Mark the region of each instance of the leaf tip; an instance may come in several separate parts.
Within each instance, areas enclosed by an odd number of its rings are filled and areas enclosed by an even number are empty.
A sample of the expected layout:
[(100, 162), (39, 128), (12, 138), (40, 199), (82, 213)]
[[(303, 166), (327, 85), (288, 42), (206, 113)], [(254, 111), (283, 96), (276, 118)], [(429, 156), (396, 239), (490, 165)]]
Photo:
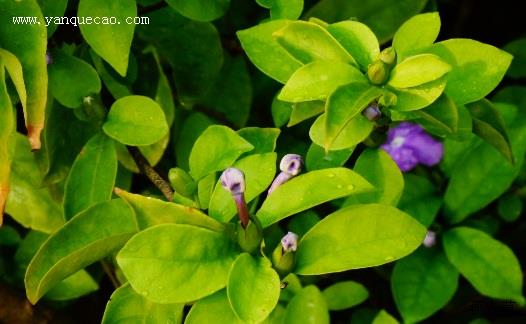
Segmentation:
[(43, 129), (43, 125), (33, 125), (29, 124), (28, 126), (27, 124), (28, 138), (29, 142), (32, 150), (33, 151), (39, 150), (41, 147), (41, 143), (40, 136)]

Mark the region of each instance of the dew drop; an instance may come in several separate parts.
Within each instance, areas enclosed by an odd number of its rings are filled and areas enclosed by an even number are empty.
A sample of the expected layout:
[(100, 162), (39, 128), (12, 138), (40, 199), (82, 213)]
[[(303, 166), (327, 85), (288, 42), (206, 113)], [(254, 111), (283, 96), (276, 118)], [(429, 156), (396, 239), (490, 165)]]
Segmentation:
[(351, 184), (347, 186), (348, 191), (349, 190), (353, 190), (354, 189), (354, 185)]
[(329, 178), (333, 178), (335, 175), (331, 173), (329, 174), (328, 175)]

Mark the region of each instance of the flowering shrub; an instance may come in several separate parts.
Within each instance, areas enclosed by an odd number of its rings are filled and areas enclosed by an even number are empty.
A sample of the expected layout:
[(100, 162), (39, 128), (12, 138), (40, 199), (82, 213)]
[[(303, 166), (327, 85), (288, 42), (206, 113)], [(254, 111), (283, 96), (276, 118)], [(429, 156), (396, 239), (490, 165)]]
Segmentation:
[[(346, 321), (369, 323), (416, 322), (456, 317), (446, 310), (479, 301), (508, 303), (513, 317), (524, 313), (523, 276), (513, 237), (502, 236), (501, 228), (511, 225), (523, 230), (521, 216), (525, 182), (526, 126), (523, 86), (502, 87), (494, 91), (505, 76), (524, 79), (524, 40), (513, 41), (505, 48), (518, 56), (517, 62), (509, 52), (465, 37), (437, 41), (442, 22), (438, 11), (425, 1), (357, 1), (321, 0), (305, 11), (303, 0), (258, 0), (248, 5), (225, 0), (179, 1), (132, 0), (22, 1), (0, 0), (0, 211), (6, 214), (0, 233), (0, 275), (6, 287), (24, 287), (29, 303), (57, 311), (84, 296), (110, 297), (98, 318), (104, 323), (132, 322), (161, 323), (324, 323)], [(59, 16), (112, 17), (116, 24), (81, 23), (72, 30), (49, 23), (48, 17)], [(35, 16), (40, 23), (14, 23), (20, 16)], [(462, 321), (475, 320), (479, 312), (463, 314)], [(8, 323), (25, 313), (6, 316)], [(253, 11), (262, 19), (247, 19)]]

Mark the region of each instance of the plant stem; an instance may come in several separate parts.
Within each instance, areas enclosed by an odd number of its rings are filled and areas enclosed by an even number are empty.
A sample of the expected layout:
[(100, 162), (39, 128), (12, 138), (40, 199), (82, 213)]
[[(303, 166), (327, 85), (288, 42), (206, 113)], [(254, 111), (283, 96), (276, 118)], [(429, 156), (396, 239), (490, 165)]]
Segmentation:
[(127, 146), (128, 150), (138, 167), (141, 172), (148, 177), (153, 184), (161, 191), (168, 201), (173, 201), (173, 191), (169, 183), (151, 166), (147, 160), (142, 154), (137, 147)]
[(121, 286), (119, 282), (115, 276), (112, 268), (109, 263), (105, 260), (101, 260), (100, 262), (105, 273), (107, 275), (115, 289), (119, 288)]

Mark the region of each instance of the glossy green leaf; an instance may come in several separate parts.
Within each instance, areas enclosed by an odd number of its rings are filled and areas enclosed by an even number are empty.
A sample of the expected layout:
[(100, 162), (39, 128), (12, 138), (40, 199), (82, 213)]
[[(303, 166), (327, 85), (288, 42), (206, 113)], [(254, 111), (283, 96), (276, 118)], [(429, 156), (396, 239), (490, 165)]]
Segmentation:
[(515, 300), (521, 304), (525, 302), (522, 293), (522, 286), (523, 282), (521, 268), (517, 258), (509, 247), (499, 241), (492, 238), (488, 235), (476, 229), (465, 227), (457, 227), (444, 233), (443, 240), (444, 248), (448, 259), (469, 282), (483, 295), (494, 298), (509, 299)]
[(422, 176), (418, 176), (407, 172), (404, 176), (404, 183), (405, 181), (404, 191), (398, 205), (399, 208), (413, 217), (426, 227), (428, 227), (432, 224), (436, 217), (442, 204), (442, 199), (438, 194), (436, 186), (427, 178)]
[(339, 210), (324, 218), (302, 238), (298, 247), (296, 273), (306, 275), (322, 274), (381, 265), (403, 257), (415, 250), (421, 244), (427, 229), (410, 216), (395, 208), (387, 205), (373, 204), (364, 205), (354, 205)]
[(300, 102), (292, 104), (292, 112), (290, 115), (290, 119), (286, 127), (291, 127), (313, 117), (317, 116), (325, 111), (325, 102), (321, 101), (308, 101), (304, 102)]
[(284, 27), (273, 33), (273, 35), (279, 44), (296, 59), (304, 64), (320, 60), (341, 62), (351, 64), (357, 64), (353, 58), (336, 40), (326, 29), (312, 22), (300, 21), (294, 21), (284, 26)]
[(264, 228), (284, 218), (328, 201), (336, 199), (350, 195), (372, 190), (373, 188), (368, 182), (359, 175), (351, 170), (344, 168), (332, 168), (328, 169), (316, 170), (295, 177), (280, 186), (268, 196), (259, 210), (256, 214)]
[(64, 197), (64, 214), (66, 219), (69, 219), (78, 213), (100, 202), (110, 200), (117, 173), (117, 160), (113, 140), (100, 132), (92, 138), (84, 147), (74, 163), (66, 181)]
[(395, 89), (393, 90), (397, 98), (396, 104), (391, 107), (391, 109), (401, 111), (409, 111), (421, 109), (430, 105), (442, 95), (446, 86), (446, 77), (411, 88), (403, 89)]
[[(276, 153), (267, 153), (263, 154), (256, 154), (248, 156), (236, 162), (233, 166), (244, 172), (246, 185), (245, 194), (245, 199), (247, 203), (251, 201), (268, 188), (273, 180), (276, 172)], [(223, 222), (227, 222), (238, 212), (231, 194), (221, 186), (218, 180), (212, 195), (209, 208), (209, 216)]]
[(272, 101), (271, 108), (272, 117), (275, 127), (281, 127), (285, 125), (289, 120), (292, 113), (294, 104), (287, 102), (281, 101), (277, 99), (276, 95)]
[(356, 68), (348, 64), (335, 61), (314, 61), (300, 68), (294, 72), (283, 88), (278, 96), (278, 100), (293, 102), (298, 102), (318, 100), (324, 100), (340, 86), (353, 82), (357, 82), (366, 83), (367, 81), (364, 75)]
[(275, 20), (260, 24), (256, 26), (236, 32), (242, 47), (253, 64), (261, 70), (265, 74), (281, 83), (285, 83), (293, 73), (295, 71), (302, 66), (302, 63), (296, 59), (291, 55), (274, 39), (273, 34), (277, 31), (290, 24), (290, 20)]
[(51, 37), (58, 27), (59, 25), (55, 23), (57, 18), (64, 16), (68, 2), (68, 0), (37, 0), (40, 5), (41, 10), (44, 17), (47, 17), (46, 21), (47, 29), (47, 35), (48, 39)]
[(420, 55), (411, 56), (395, 66), (391, 72), (389, 80), (387, 84), (392, 87), (404, 89), (418, 86), (438, 79), (451, 70), (451, 66), (443, 61), (440, 57), (432, 54), (418, 54)]
[(175, 203), (167, 202), (157, 199), (127, 192), (123, 190), (115, 189), (116, 194), (123, 199), (134, 209), (139, 229), (145, 229), (156, 225), (168, 223), (181, 224), (186, 224), (206, 228), (212, 230), (221, 231), (224, 226), (196, 209), (180, 205)]
[[(195, 21), (185, 18), (169, 7), (148, 12), (149, 24), (144, 24), (137, 27), (137, 36), (143, 40), (154, 45), (158, 51), (159, 55), (169, 63), (173, 70), (174, 80), (179, 101), (184, 106), (190, 108), (195, 104), (197, 100), (207, 93), (216, 81), (223, 64), (224, 59), (220, 36), (217, 29), (212, 23)], [(198, 1), (184, 1), (187, 5), (191, 6)]]
[(163, 138), (168, 132), (168, 125), (163, 111), (157, 103), (148, 97), (134, 95), (121, 98), (114, 102), (103, 126), (104, 133), (123, 144), (136, 146), (153, 144)]
[(517, 220), (521, 216), (523, 208), (523, 204), (521, 199), (516, 195), (510, 194), (506, 194), (501, 197), (498, 202), (498, 214), (504, 221), (509, 222), (513, 222)]
[(209, 174), (203, 178), (198, 181), (197, 190), (197, 197), (199, 201), (199, 207), (202, 209), (208, 209), (211, 197), (213, 192), (217, 177), (215, 172)]
[[(4, 49), (0, 48), (0, 59), (3, 63), (3, 65), (15, 87), (19, 97), (19, 99), (23, 108), (27, 108), (27, 95), (26, 88), (24, 80), (23, 72), (23, 68), (19, 60), (15, 55)], [(1, 78), (2, 80), (5, 78)]]
[(324, 147), (327, 150), (332, 147), (334, 142), (347, 126), (355, 118), (370, 104), (383, 94), (383, 90), (366, 83), (352, 83), (339, 88), (331, 94), (327, 101), (325, 119), (325, 127), (326, 131)]
[(192, 178), (187, 172), (180, 168), (171, 168), (168, 174), (168, 178), (173, 189), (180, 194), (186, 197), (191, 197), (195, 192), (196, 188), (196, 184)]
[(244, 253), (239, 255), (232, 265), (229, 273), (227, 287), (227, 293), (230, 304), (234, 312), (242, 321), (250, 323), (259, 323), (268, 317), (277, 304), (280, 294), (280, 279), (277, 273), (272, 267), (271, 261), (263, 257), (255, 257), (247, 253)]
[(242, 324), (246, 322), (240, 320), (233, 311), (228, 300), (226, 289), (225, 289), (197, 301), (192, 307), (185, 320), (185, 324), (219, 323)]
[(372, 322), (372, 324), (397, 324), (399, 323), (394, 317), (384, 310), (381, 310), (374, 318), (374, 319)]
[(102, 321), (102, 324), (127, 323), (133, 324), (150, 323), (180, 323), (183, 315), (183, 304), (159, 304), (151, 302), (146, 298), (136, 293), (129, 284), (125, 284), (114, 291), (106, 307)]
[(132, 95), (129, 85), (125, 84), (118, 77), (117, 73), (111, 73), (112, 71), (109, 65), (105, 64), (101, 57), (96, 54), (93, 50), (90, 50), (90, 56), (97, 71), (101, 79), (105, 86), (112, 96), (116, 99), (127, 96)]
[(80, 0), (78, 7), (78, 17), (93, 17), (93, 21), (98, 20), (110, 19), (107, 17), (115, 17), (117, 22), (114, 24), (109, 23), (105, 24), (80, 24), (79, 27), (82, 35), (91, 48), (115, 69), (120, 75), (125, 76), (128, 68), (128, 61), (130, 49), (134, 33), (135, 24), (130, 24), (126, 19), (132, 18), (137, 16), (137, 10), (135, 1), (131, 0), (117, 0), (109, 2), (101, 2), (97, 0)]
[(512, 59), (511, 55), (495, 47), (472, 40), (468, 39), (449, 39), (432, 45), (425, 51), (439, 56), (453, 68), (447, 75), (447, 85), (445, 91), (457, 104), (463, 104), (476, 101), (483, 98), (488, 94), (499, 84), (510, 64)]
[(202, 100), (202, 104), (212, 111), (222, 115), (236, 127), (244, 127), (249, 117), (252, 100), (252, 83), (244, 58), (241, 56), (231, 57), (225, 53), (225, 60), (222, 68), (219, 73), (220, 75)]
[(51, 233), (64, 224), (64, 219), (62, 209), (59, 203), (54, 200), (48, 188), (41, 188), (41, 183), (42, 179), (38, 165), (27, 141), (22, 135), (16, 133), (15, 140), (16, 147), (12, 167), (12, 171), (10, 177), (10, 193), (7, 198), (6, 207), (6, 212), (22, 226), (47, 233)]
[(332, 36), (349, 52), (358, 63), (364, 71), (376, 58), (380, 51), (378, 41), (376, 36), (368, 26), (358, 21), (347, 20), (329, 25), (327, 29)]
[(272, 20), (281, 19), (290, 19), (294, 20), (299, 18), (302, 12), (304, 5), (304, 0), (256, 0), (258, 4), (270, 10), (270, 16)]
[(441, 25), (440, 17), (438, 12), (430, 12), (417, 15), (406, 21), (396, 32), (393, 39), (393, 46), (396, 50), (397, 58), (399, 62), (403, 60), (408, 56), (415, 52), (432, 44), (438, 36)]
[(180, 14), (193, 20), (202, 21), (211, 21), (216, 19), (222, 16), (227, 10), (230, 4), (230, 0), (199, 0), (195, 1), (175, 0), (167, 0), (166, 2), (173, 8), (179, 12)]
[(191, 151), (189, 159), (190, 173), (194, 179), (198, 180), (213, 172), (222, 170), (230, 166), (242, 153), (250, 151), (255, 147), (248, 142), (229, 128), (225, 126), (214, 125), (207, 128), (197, 139)]
[(459, 273), (449, 262), (443, 252), (438, 249), (421, 248), (414, 253), (396, 263), (391, 278), (391, 287), (393, 296), (396, 304), (405, 322), (412, 323), (419, 322), (429, 317), (442, 308), (451, 300), (457, 289)]
[(288, 230), (296, 234), (301, 237), (311, 229), (321, 219), (319, 215), (315, 211), (311, 209), (295, 215), (291, 217), (291, 218), (287, 225)]
[(517, 112), (514, 106), (496, 105), (502, 114), (512, 112), (506, 121), (515, 161), (514, 166), (510, 163), (490, 145), (477, 138), (472, 139), (468, 147), (459, 149), (465, 153), (460, 155), (455, 163), (451, 165), (451, 174), (449, 183), (444, 196), (445, 210), (449, 221), (455, 223), (460, 222), (471, 214), (486, 206), (507, 190), (517, 175), (523, 162), (526, 149), (526, 130), (523, 125), (526, 117), (522, 111)]
[[(373, 130), (374, 124), (362, 115), (357, 115), (355, 118), (351, 119), (341, 131), (339, 135), (333, 141), (328, 150), (340, 150), (354, 147), (368, 137)], [(313, 142), (318, 145), (324, 147), (326, 143), (325, 134), (326, 124), (325, 120), (326, 118), (326, 114), (321, 114), (315, 121), (310, 128), (309, 135)]]
[(377, 203), (396, 206), (404, 190), (404, 179), (400, 170), (396, 164), (386, 152), (380, 149), (368, 149), (361, 154), (355, 164), (354, 171), (361, 175), (375, 187), (373, 191), (350, 196), (346, 200), (343, 205), (371, 203)]
[(334, 311), (342, 310), (353, 307), (365, 301), (369, 296), (368, 290), (361, 284), (357, 282), (353, 281), (340, 281), (328, 287), (322, 292), (324, 297), (327, 302), (329, 310), (336, 310)]
[[(161, 303), (184, 303), (205, 297), (221, 289), (226, 286), (228, 273), (237, 253), (233, 243), (227, 235), (206, 229), (189, 225), (177, 224), (162, 224), (147, 229), (135, 235), (121, 250), (117, 256), (117, 261), (134, 290), (151, 301)], [(189, 246), (188, 242), (193, 242)]]
[(92, 277), (89, 273), (84, 270), (81, 270), (68, 277), (54, 286), (44, 297), (46, 299), (56, 301), (62, 301), (74, 299), (78, 298), (93, 292), (99, 289), (99, 285)]
[(312, 143), (310, 146), (306, 156), (306, 167), (308, 171), (337, 167), (343, 166), (350, 157), (354, 150), (354, 148), (349, 148), (341, 150), (332, 151), (326, 152), (322, 147)]
[(513, 154), (511, 146), (504, 123), (504, 122), (499, 110), (487, 99), (483, 99), (476, 102), (466, 105), (466, 107), (469, 111), (472, 117), (473, 125), (473, 133), (478, 136), (498, 150), (510, 163), (513, 163)]
[(520, 38), (515, 40), (514, 40), (504, 46), (504, 50), (513, 55), (513, 60), (509, 69), (507, 72), (507, 76), (514, 78), (522, 78), (526, 77), (526, 38)]
[(274, 151), (276, 147), (276, 143), (281, 131), (279, 129), (273, 128), (247, 127), (246, 128), (240, 129), (237, 133), (246, 140), (254, 146), (253, 150), (244, 154), (243, 156), (250, 154), (259, 154), (275, 152)]
[(298, 324), (326, 324), (330, 323), (330, 318), (327, 303), (322, 294), (316, 286), (311, 285), (304, 288), (294, 296), (287, 306), (283, 323)]
[(86, 266), (112, 253), (121, 247), (137, 230), (133, 212), (122, 200), (112, 200), (95, 205), (72, 218), (68, 223), (52, 234), (42, 246), (32, 260), (28, 267), (25, 278), (26, 293), (29, 300), (34, 304), (48, 291), (56, 284)]
[(6, 86), (4, 60), (2, 51), (0, 54), (0, 114), (2, 118), (0, 121), (0, 227), (3, 222), (3, 215), (5, 206), (9, 192), (9, 181), (11, 170), (11, 164), (14, 157), (15, 138), (16, 128), (16, 116), (14, 112), (11, 100)]
[(379, 39), (380, 43), (384, 43), (390, 39), (395, 33), (402, 23), (422, 10), (427, 2), (426, 0), (369, 0), (365, 2), (361, 0), (322, 0), (312, 7), (310, 11), (307, 13), (307, 17), (317, 17), (329, 22), (333, 22), (345, 20), (353, 17), (370, 27)]
[(459, 128), (459, 110), (456, 104), (447, 95), (443, 95), (426, 108), (416, 111), (416, 115), (420, 118), (418, 121), (426, 130), (438, 136), (447, 136), (458, 132)]
[(68, 54), (63, 51), (51, 51), (53, 59), (53, 63), (49, 65), (48, 71), (49, 75), (49, 85), (52, 95), (64, 106), (70, 108), (76, 108), (81, 106), (85, 97), (94, 94), (99, 93), (101, 89), (101, 81), (95, 69), (90, 65), (84, 61)]
[(177, 140), (175, 152), (177, 165), (183, 169), (189, 170), (189, 157), (192, 149), (197, 139), (209, 126), (214, 124), (213, 120), (208, 117), (204, 114), (199, 112), (196, 112), (189, 115), (183, 123), (180, 133), (185, 135), (180, 137)]

